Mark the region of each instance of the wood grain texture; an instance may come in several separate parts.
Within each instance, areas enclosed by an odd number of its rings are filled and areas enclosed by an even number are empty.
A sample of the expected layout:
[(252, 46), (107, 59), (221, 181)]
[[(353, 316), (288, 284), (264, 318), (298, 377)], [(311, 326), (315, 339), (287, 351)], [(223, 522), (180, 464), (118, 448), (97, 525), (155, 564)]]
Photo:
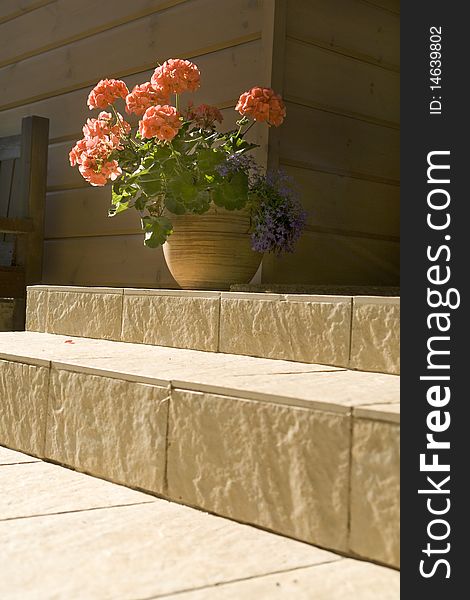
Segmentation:
[(46, 241), (44, 249), (45, 253), (43, 280), (44, 284), (125, 287), (177, 287), (166, 265), (161, 248), (151, 249), (144, 247), (142, 235), (74, 238)]
[(293, 104), (287, 103), (287, 118), (282, 130), (281, 147), (281, 162), (297, 161), (309, 164), (315, 169), (326, 172), (340, 172), (362, 178), (395, 182), (399, 181), (399, 132), (393, 129), (387, 128), (350, 118)]
[(0, 3), (0, 24), (7, 22), (22, 16), (43, 6), (54, 3), (58, 0), (2, 0)]
[(299, 242), (294, 254), (279, 258), (271, 255), (266, 255), (263, 261), (263, 280), (268, 283), (358, 285), (387, 285), (396, 286), (399, 282), (399, 243), (348, 236), (306, 232)]
[[(398, 70), (399, 58), (399, 18), (394, 14), (383, 10), (374, 4), (358, 0), (288, 0), (287, 29), (288, 36), (300, 39), (361, 60), (381, 65), (387, 69)], [(391, 0), (391, 4), (399, 4)]]
[[(187, 99), (191, 98), (196, 104), (203, 103), (221, 104), (230, 100), (234, 105), (241, 92), (258, 83), (262, 62), (260, 41), (258, 40), (193, 58), (202, 73), (201, 88), (194, 94), (186, 95)], [(50, 119), (50, 140), (74, 139), (80, 134), (84, 121), (94, 115), (85, 104), (91, 85), (81, 89), (8, 110), (1, 113), (0, 124), (0, 136), (14, 135), (23, 115), (37, 114)], [(154, 70), (152, 69), (123, 78), (129, 88), (149, 80)], [(104, 70), (100, 75), (105, 76)]]
[[(212, 0), (198, 0), (197, 17), (198, 27), (194, 26), (195, 7), (193, 2), (180, 4), (167, 11), (155, 14), (106, 31), (99, 35), (90, 37), (0, 69), (0, 110), (34, 101), (90, 85), (104, 77), (122, 77), (140, 71), (151, 69), (158, 61), (162, 62), (169, 56), (188, 56), (194, 53), (202, 53), (233, 44), (233, 40), (260, 37), (260, 21), (258, 7), (249, 0), (233, 0), (229, 3), (222, 3)], [(54, 78), (45, 77), (44, 73), (54, 73)], [(109, 54), (112, 48), (112, 60)], [(129, 44), (133, 47), (130, 53)]]
[(399, 236), (400, 230), (399, 216), (400, 212), (400, 204), (399, 187), (360, 179), (339, 176), (334, 174), (318, 172), (285, 165), (280, 166), (294, 179), (299, 188), (303, 204), (308, 212), (308, 227), (340, 230), (346, 232), (360, 232), (364, 235), (373, 235), (395, 237)]
[[(372, 120), (379, 124), (398, 128), (399, 118), (399, 74), (313, 45), (288, 39), (286, 45), (284, 92), (287, 99), (297, 98), (300, 103), (306, 102), (315, 107), (364, 120)], [(312, 76), (306, 76), (305, 69), (308, 64)]]
[(58, 47), (102, 32), (126, 23), (172, 7), (188, 0), (134, 0), (130, 3), (126, 0), (79, 0), (54, 0), (43, 5), (32, 12), (23, 13), (20, 18), (6, 22), (0, 29), (0, 67), (37, 55)]

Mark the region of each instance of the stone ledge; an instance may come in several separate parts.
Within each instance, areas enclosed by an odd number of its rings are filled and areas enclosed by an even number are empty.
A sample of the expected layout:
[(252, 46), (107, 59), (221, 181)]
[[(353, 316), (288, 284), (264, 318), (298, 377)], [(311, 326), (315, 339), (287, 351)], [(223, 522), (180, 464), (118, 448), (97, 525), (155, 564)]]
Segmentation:
[[(389, 460), (388, 448), (398, 445), (399, 428), (396, 424), (399, 380), (396, 376), (355, 372), (310, 364), (37, 333), (0, 333), (0, 366), (3, 370), (0, 387), (0, 443), (119, 483), (147, 490), (194, 506), (354, 556), (360, 556), (394, 566), (398, 564), (397, 547), (384, 542), (376, 532), (384, 530), (388, 539), (397, 540), (396, 486), (370, 486), (370, 480), (396, 481), (399, 462)], [(352, 510), (351, 531), (348, 527), (351, 468), (353, 476), (353, 500), (368, 495), (366, 508)], [(361, 523), (371, 513), (370, 541), (361, 539)], [(375, 456), (381, 457), (370, 464), (369, 440)], [(383, 448), (380, 433), (385, 426), (387, 443)], [(352, 440), (349, 432), (358, 432)]]
[(400, 374), (400, 298), (366, 297), (354, 297), (353, 302), (351, 344), (349, 367), (353, 369), (374, 371), (395, 374)]
[(33, 286), (28, 288), (27, 329), (33, 331), (209, 351), (337, 366), (356, 370), (398, 374), (399, 370), (399, 299), (383, 297), (284, 293), (216, 292), (124, 288), (91, 288), (64, 286)]

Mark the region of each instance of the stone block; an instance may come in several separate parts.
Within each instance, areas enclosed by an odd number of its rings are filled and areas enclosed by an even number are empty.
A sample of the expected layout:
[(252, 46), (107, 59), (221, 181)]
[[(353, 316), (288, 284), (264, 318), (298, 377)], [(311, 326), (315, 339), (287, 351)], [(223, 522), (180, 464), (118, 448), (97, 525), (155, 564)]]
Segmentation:
[(283, 534), (343, 552), (347, 545), (350, 427), (350, 418), (345, 415), (259, 402), (253, 402), (227, 397), (180, 390), (173, 390), (170, 410), (168, 456), (168, 490), (171, 498), (238, 520), (262, 526)]
[(122, 337), (122, 341), (217, 352), (218, 348), (219, 320), (219, 293), (202, 293), (192, 292), (183, 294), (177, 291), (172, 292), (165, 290), (125, 290), (124, 297)]
[(123, 290), (111, 288), (59, 288), (49, 287), (48, 304), (47, 333), (112, 340), (120, 340), (121, 334)]
[(265, 294), (222, 293), (221, 302), (220, 333), (220, 351), (222, 352), (313, 363), (319, 363), (344, 367), (348, 365), (350, 338), (351, 299), (347, 297), (321, 296), (284, 296)]
[(46, 457), (99, 477), (130, 486), (160, 493), (164, 491), (166, 432), (169, 389), (93, 375), (52, 369), (50, 382), (48, 422), (46, 440)]
[(400, 519), (400, 456), (399, 425), (395, 423), (354, 417), (353, 424), (351, 477), (351, 515), (350, 550), (362, 557), (380, 562), (399, 568), (400, 533), (399, 529)]
[(26, 330), (33, 332), (47, 332), (48, 293), (48, 289), (46, 287), (38, 286), (36, 287), (29, 287), (27, 290), (26, 317)]
[(43, 367), (15, 362), (0, 360), (0, 444), (40, 457), (44, 456), (44, 438), (46, 423), (46, 412), (49, 371), (48, 367)]
[(350, 367), (354, 369), (395, 374), (400, 374), (400, 298), (368, 297), (355, 297), (353, 304), (352, 333)]

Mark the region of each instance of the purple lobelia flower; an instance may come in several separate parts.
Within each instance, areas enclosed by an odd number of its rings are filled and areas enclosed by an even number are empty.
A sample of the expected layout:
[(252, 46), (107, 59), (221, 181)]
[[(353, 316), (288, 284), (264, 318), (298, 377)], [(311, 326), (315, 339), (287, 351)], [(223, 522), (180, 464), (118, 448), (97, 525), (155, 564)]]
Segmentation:
[(257, 198), (253, 218), (252, 249), (258, 252), (272, 252), (278, 254), (285, 252), (293, 252), (296, 243), (306, 225), (307, 214), (302, 206), (292, 180), (283, 171), (270, 171), (265, 175), (256, 175), (250, 185), (250, 190)]

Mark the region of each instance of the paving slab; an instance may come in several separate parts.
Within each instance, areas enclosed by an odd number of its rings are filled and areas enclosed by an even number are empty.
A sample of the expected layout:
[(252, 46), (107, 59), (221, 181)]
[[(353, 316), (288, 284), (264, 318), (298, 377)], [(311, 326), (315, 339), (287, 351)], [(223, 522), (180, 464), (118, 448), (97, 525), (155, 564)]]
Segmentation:
[(214, 587), (202, 589), (176, 595), (158, 596), (167, 600), (257, 600), (400, 600), (400, 577), (398, 572), (369, 563), (347, 559), (305, 568), (224, 584)]
[(40, 459), (23, 453), (19, 452), (0, 446), (0, 466), (10, 465), (22, 463), (40, 462)]
[(346, 413), (351, 407), (378, 404), (398, 403), (400, 394), (400, 378), (394, 375), (330, 369), (324, 367), (308, 372), (282, 372), (267, 374), (260, 372), (256, 374), (243, 374), (221, 373), (219, 378), (214, 378), (214, 373), (210, 371), (191, 374), (190, 378), (173, 380), (174, 387), (209, 393), (215, 393), (255, 400), (270, 401), (315, 409)]
[(114, 506), (135, 504), (156, 501), (153, 496), (136, 491), (45, 462), (38, 462), (34, 463), (14, 464), (6, 465), (0, 469), (0, 521), (49, 514), (93, 509)]
[(0, 597), (4, 600), (18, 600), (64, 598), (78, 600), (134, 600), (179, 592), (265, 574), (334, 561), (342, 561), (341, 557), (311, 546), (162, 500), (153, 503), (0, 522), (0, 551), (3, 566), (0, 581)]

